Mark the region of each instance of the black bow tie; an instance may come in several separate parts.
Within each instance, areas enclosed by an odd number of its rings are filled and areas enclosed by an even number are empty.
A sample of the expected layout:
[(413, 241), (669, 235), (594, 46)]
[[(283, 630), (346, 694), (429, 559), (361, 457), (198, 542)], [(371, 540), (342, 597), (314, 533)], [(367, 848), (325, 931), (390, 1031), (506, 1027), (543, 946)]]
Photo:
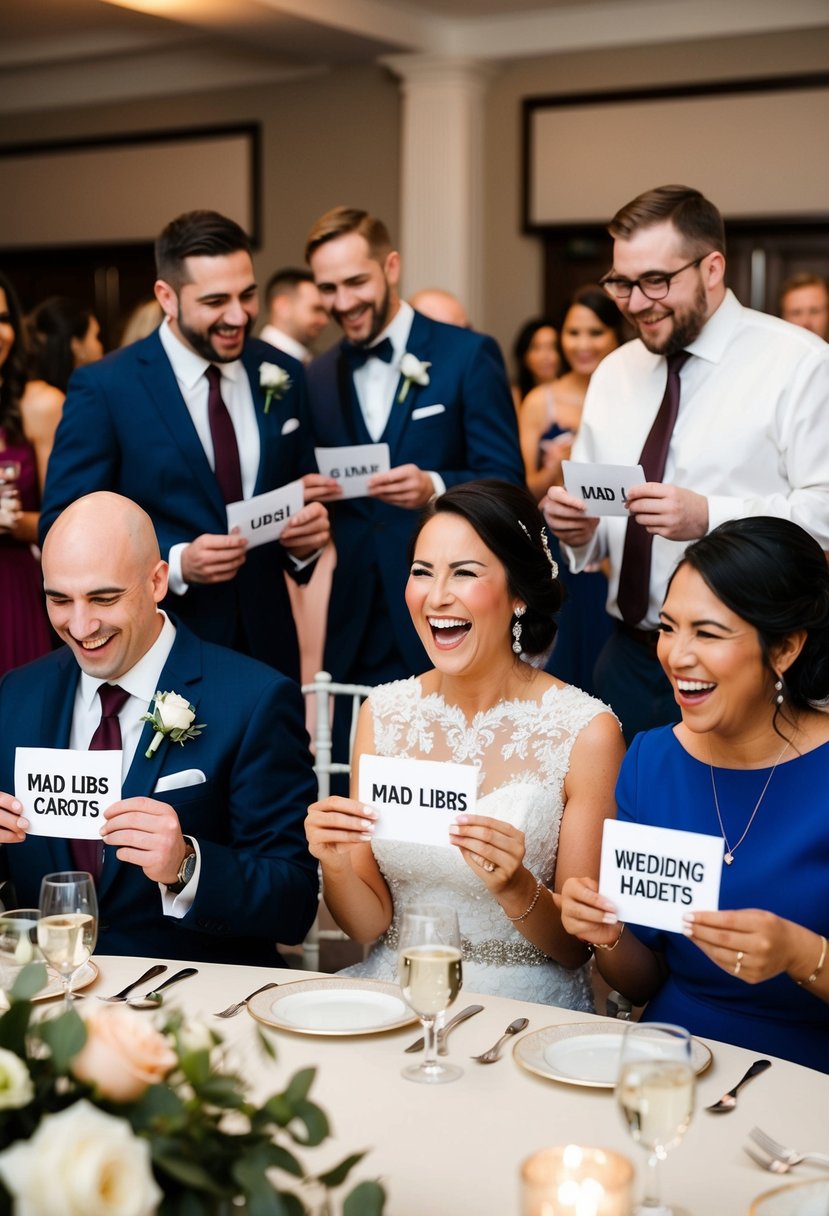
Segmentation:
[(391, 364), (394, 352), (391, 340), (387, 337), (374, 346), (359, 346), (343, 342), (342, 351), (352, 370), (361, 367), (371, 358), (377, 358)]

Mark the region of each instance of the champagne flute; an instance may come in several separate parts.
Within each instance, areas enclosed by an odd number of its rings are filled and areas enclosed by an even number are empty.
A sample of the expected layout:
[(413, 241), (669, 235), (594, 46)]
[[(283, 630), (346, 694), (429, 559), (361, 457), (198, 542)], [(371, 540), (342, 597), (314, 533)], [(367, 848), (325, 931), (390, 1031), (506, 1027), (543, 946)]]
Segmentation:
[(0, 989), (6, 998), (18, 975), (25, 965), (41, 958), (37, 944), (37, 925), (39, 917), (39, 909), (9, 909), (0, 913)]
[(63, 987), (65, 1008), (69, 1008), (72, 1000), (72, 980), (91, 955), (97, 939), (98, 913), (94, 882), (90, 873), (78, 871), (51, 873), (42, 880), (40, 895), (40, 916), (37, 933), (38, 944), (45, 959), (59, 975)]
[(432, 1084), (451, 1081), (462, 1075), (462, 1068), (438, 1062), (436, 1051), (436, 1020), (455, 1000), (462, 984), (462, 967), (459, 930), (456, 910), (445, 905), (426, 903), (414, 903), (402, 911), (399, 939), (399, 980), (404, 998), (420, 1019), (424, 1030), (425, 1053), (422, 1062), (403, 1069), (402, 1076), (413, 1081)]
[(663, 1205), (660, 1196), (659, 1164), (682, 1138), (690, 1123), (693, 1112), (696, 1076), (692, 1063), (692, 1046), (690, 1033), (682, 1027), (660, 1023), (632, 1023), (627, 1028), (621, 1048), (620, 1068), (616, 1089), (617, 1102), (634, 1141), (647, 1149), (649, 1153), (643, 1201), (636, 1210), (637, 1216), (683, 1216), (682, 1210)]

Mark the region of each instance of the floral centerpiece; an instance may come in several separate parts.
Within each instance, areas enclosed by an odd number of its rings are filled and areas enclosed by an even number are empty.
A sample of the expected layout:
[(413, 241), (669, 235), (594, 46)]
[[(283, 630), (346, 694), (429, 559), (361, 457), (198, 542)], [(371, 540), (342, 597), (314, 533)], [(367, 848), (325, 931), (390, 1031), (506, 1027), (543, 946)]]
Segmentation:
[[(309, 1175), (293, 1148), (314, 1148), (330, 1135), (325, 1112), (308, 1098), (315, 1070), (302, 1070), (292, 1077), (284, 1091), (254, 1105), (240, 1076), (222, 1069), (222, 1039), (206, 1025), (188, 1023), (175, 1011), (158, 1028), (125, 1006), (85, 1006), (89, 1015), (82, 1019), (75, 1010), (35, 1020), (32, 999), (48, 979), (42, 963), (24, 967), (10, 993), (10, 1007), (0, 1018), (0, 1215), (8, 1216), (204, 1216), (241, 1211), (250, 1216), (297, 1216), (308, 1211), (300, 1196), (304, 1186), (322, 1197), (343, 1184), (363, 1154), (353, 1154), (325, 1173)], [(343, 1199), (343, 1216), (380, 1216), (385, 1192), (377, 1181), (363, 1181)], [(273, 1045), (257, 1030), (262, 1049), (273, 1060)]]

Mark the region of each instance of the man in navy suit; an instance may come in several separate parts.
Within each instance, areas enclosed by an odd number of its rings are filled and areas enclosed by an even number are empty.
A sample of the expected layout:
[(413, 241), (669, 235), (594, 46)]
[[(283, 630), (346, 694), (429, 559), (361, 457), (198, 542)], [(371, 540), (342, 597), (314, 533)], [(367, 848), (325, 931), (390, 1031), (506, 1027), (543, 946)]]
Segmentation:
[[(228, 533), (226, 504), (275, 489), (316, 470), (307, 412), (304, 373), (299, 362), (248, 335), (259, 310), (248, 237), (236, 223), (214, 212), (195, 210), (169, 223), (156, 243), (156, 294), (166, 318), (156, 333), (76, 372), (71, 381), (48, 469), (40, 524), (43, 537), (60, 511), (84, 493), (112, 489), (140, 503), (153, 519), (163, 555), (170, 565), (170, 610), (202, 637), (250, 654), (297, 679), (299, 652), (282, 568), (299, 581), (308, 581), (315, 556), (329, 538), (327, 514), (320, 502), (309, 503), (290, 520), (278, 542), (249, 549), (243, 537)], [(281, 388), (268, 399), (260, 381), (263, 362), (284, 372)]]
[[(36, 906), (44, 873), (88, 867), (95, 871), (100, 913), (98, 948), (101, 952), (281, 966), (275, 942), (301, 942), (317, 909), (317, 873), (304, 841), (303, 819), (316, 790), (304, 726), (301, 694), (296, 684), (264, 664), (201, 640), (183, 626), (176, 626), (158, 607), (166, 592), (167, 573), (149, 517), (133, 502), (112, 493), (94, 493), (66, 509), (50, 531), (43, 549), (44, 580), (50, 620), (66, 647), (8, 674), (0, 684), (0, 792), (0, 840), (3, 864), (21, 906)], [(15, 747), (92, 749), (111, 686), (123, 690), (121, 707), (114, 710), (122, 750), (122, 798), (103, 810), (102, 843), (94, 842), (86, 865), (75, 841), (26, 832), (29, 825), (14, 794)], [(143, 719), (158, 692), (175, 692), (193, 708), (201, 733), (177, 745), (166, 734), (150, 757), (146, 755), (156, 729)]]
[(368, 498), (340, 500), (339, 482), (319, 474), (309, 479), (309, 492), (332, 504), (332, 520), (337, 559), (330, 600), (325, 665), (338, 679), (373, 684), (421, 672), (428, 663), (403, 601), (408, 569), (407, 547), (420, 510), (434, 494), (460, 482), (489, 476), (524, 483), (515, 414), (503, 360), (496, 342), (487, 336), (433, 321), (416, 312), (399, 297), (400, 259), (382, 222), (362, 211), (339, 207), (320, 217), (309, 234), (305, 253), (327, 310), (344, 332), (344, 342), (312, 361), (307, 371), (312, 423), (318, 448), (384, 442), (390, 446), (390, 471), (370, 478)]

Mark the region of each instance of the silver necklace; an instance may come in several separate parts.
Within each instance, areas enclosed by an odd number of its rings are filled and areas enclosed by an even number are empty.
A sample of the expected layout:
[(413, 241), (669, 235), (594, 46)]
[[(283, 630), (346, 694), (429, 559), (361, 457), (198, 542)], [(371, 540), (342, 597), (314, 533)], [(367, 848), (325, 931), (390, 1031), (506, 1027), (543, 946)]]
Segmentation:
[(751, 827), (777, 767), (782, 759), (790, 744), (786, 741), (773, 766), (742, 834), (732, 848), (729, 842), (725, 830), (717, 795), (713, 765), (709, 760), (709, 765), (714, 803), (720, 829), (726, 848), (724, 859), (726, 865), (732, 865), (734, 860), (734, 854), (745, 839)]

